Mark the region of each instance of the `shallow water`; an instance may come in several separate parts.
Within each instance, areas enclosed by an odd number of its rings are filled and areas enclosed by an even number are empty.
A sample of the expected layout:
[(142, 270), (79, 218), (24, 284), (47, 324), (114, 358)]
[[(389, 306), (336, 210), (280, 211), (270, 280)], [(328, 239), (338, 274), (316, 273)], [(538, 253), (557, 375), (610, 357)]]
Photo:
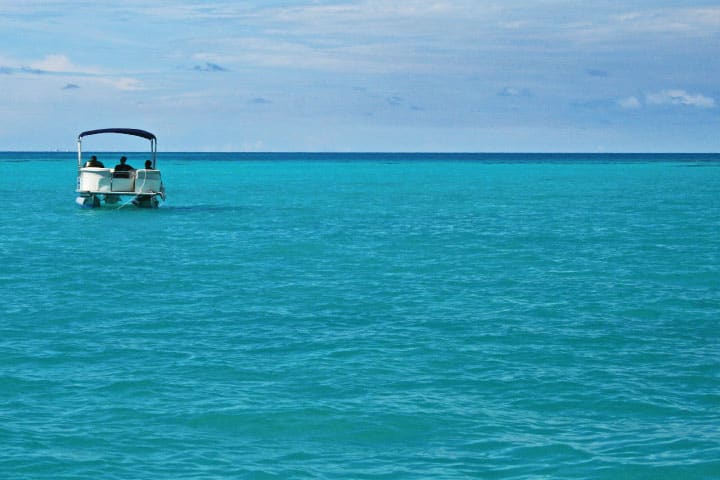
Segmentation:
[[(169, 201), (157, 210), (117, 209), (82, 210), (74, 202), (75, 175), (73, 154), (0, 154), (0, 392), (0, 470), (5, 478), (671, 478), (714, 478), (720, 474), (720, 255), (720, 156), (455, 155), (163, 154), (160, 159)], [(18, 186), (29, 177), (34, 181), (21, 196)]]

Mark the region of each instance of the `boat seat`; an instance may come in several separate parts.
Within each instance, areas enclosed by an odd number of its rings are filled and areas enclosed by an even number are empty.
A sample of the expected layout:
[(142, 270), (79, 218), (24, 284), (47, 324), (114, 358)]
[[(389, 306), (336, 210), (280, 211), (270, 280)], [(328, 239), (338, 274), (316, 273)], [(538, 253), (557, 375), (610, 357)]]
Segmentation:
[(111, 169), (100, 167), (82, 167), (80, 170), (80, 175), (79, 190), (82, 191), (105, 192), (111, 191), (111, 182), (112, 176)]
[(136, 193), (160, 192), (162, 187), (161, 175), (159, 170), (145, 169), (137, 169), (136, 174), (135, 189)]
[(113, 176), (112, 181), (112, 185), (111, 190), (114, 192), (134, 192), (134, 178), (130, 177), (129, 178), (117, 177)]

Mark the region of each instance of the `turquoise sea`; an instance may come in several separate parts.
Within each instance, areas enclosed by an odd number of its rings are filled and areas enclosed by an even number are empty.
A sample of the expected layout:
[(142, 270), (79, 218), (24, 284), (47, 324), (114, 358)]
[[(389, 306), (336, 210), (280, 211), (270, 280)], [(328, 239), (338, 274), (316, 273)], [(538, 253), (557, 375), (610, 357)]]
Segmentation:
[[(566, 155), (248, 154), (160, 153), (159, 160), (169, 199), (158, 210), (128, 208), (80, 209), (75, 203), (76, 160), (73, 153), (0, 153), (0, 477), (4, 479), (587, 479), (720, 479), (720, 155)], [(107, 165), (117, 161), (115, 153), (99, 156)]]

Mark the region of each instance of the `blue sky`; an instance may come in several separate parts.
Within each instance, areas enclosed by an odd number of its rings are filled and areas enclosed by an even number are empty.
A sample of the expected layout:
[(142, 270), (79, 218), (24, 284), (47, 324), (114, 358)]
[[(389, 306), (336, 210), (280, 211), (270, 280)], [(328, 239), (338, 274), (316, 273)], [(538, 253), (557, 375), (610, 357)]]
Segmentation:
[(0, 1), (0, 150), (40, 150), (73, 149), (76, 135), (83, 130), (118, 126), (149, 129), (158, 135), (160, 151), (449, 151), (720, 152), (720, 1), (660, 1), (478, 0), (412, 0), (158, 1), (86, 2), (59, 0)]

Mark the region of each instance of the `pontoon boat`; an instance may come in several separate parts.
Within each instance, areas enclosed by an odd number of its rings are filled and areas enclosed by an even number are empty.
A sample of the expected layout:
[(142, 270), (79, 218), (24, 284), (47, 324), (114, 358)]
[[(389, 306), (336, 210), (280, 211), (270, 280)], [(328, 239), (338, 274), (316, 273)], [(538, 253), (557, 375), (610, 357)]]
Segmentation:
[[(140, 129), (120, 128), (108, 128), (82, 132), (78, 138), (78, 157), (77, 196), (76, 201), (81, 206), (90, 208), (99, 207), (103, 204), (110, 205), (119, 204), (123, 196), (133, 196), (129, 201), (119, 206), (131, 203), (138, 207), (148, 208), (157, 207), (160, 200), (165, 200), (165, 193), (160, 171), (156, 169), (157, 141), (154, 134)], [(150, 152), (151, 158), (145, 162), (144, 168), (120, 170), (97, 165), (87, 160), (83, 161), (82, 148), (82, 139), (88, 136), (107, 133), (130, 135), (144, 138), (150, 141)]]

